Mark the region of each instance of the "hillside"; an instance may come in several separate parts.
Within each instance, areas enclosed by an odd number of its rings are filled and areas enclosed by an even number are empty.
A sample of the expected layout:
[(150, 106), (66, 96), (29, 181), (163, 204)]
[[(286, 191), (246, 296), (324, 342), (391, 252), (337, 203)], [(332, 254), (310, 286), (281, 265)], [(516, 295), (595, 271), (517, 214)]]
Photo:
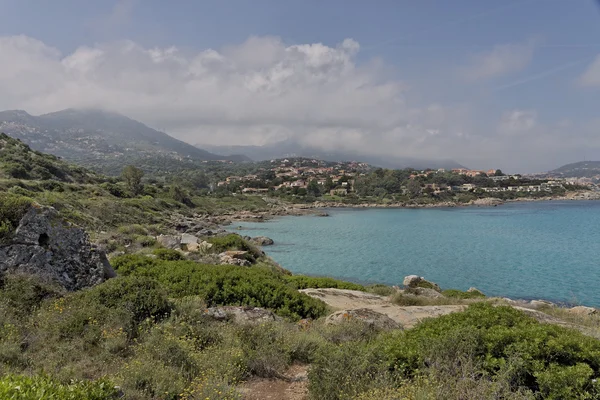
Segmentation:
[(244, 154), (255, 161), (259, 161), (291, 157), (299, 157), (314, 158), (322, 160), (335, 162), (342, 161), (355, 161), (364, 162), (379, 167), (397, 169), (411, 168), (418, 169), (424, 169), (428, 168), (435, 169), (443, 168), (447, 169), (462, 168), (466, 168), (453, 160), (430, 160), (406, 157), (382, 156), (362, 153), (359, 151), (347, 152), (349, 151), (327, 151), (317, 147), (307, 146), (293, 140), (288, 140), (260, 146), (224, 146), (196, 145), (217, 153), (225, 155), (236, 154)]
[(11, 178), (31, 180), (55, 180), (63, 182), (82, 183), (95, 183), (103, 180), (101, 176), (84, 168), (72, 165), (65, 162), (55, 156), (32, 150), (29, 146), (17, 139), (12, 138), (4, 133), (0, 133), (0, 178)]
[(165, 158), (177, 161), (201, 161), (230, 159), (234, 161), (242, 161), (246, 159), (242, 156), (223, 157), (195, 147), (120, 114), (98, 110), (82, 110), (69, 109), (39, 116), (33, 116), (22, 110), (0, 112), (0, 130), (29, 144), (33, 149), (53, 154), (88, 166), (99, 166), (131, 163), (131, 159)]
[(594, 177), (600, 175), (600, 161), (583, 161), (581, 162), (573, 163), (562, 166), (556, 169), (549, 172), (549, 174), (555, 175), (559, 175), (563, 177), (585, 178), (589, 178)]

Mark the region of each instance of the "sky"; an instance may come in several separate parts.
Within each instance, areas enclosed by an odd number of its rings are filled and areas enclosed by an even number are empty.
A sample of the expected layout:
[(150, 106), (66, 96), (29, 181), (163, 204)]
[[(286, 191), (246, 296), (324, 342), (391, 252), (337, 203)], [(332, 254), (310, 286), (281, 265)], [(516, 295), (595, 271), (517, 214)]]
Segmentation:
[(76, 0), (0, 0), (0, 109), (22, 109), (36, 115), (68, 108), (102, 108), (118, 112), (193, 144), (262, 144), (288, 139), (328, 149), (359, 150), (364, 153), (434, 159), (452, 159), (471, 168), (540, 173), (569, 162), (600, 159), (600, 6), (596, 0), (295, 0), (173, 0), (106, 0), (93, 2)]

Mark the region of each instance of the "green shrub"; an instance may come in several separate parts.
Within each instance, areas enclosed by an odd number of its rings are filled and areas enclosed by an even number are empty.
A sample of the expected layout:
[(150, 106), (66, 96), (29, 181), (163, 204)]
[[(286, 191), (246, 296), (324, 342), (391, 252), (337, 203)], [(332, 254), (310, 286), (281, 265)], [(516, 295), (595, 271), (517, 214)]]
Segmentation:
[(317, 288), (331, 288), (353, 290), (366, 291), (365, 287), (361, 285), (350, 282), (342, 281), (327, 277), (314, 277), (299, 275), (293, 275), (291, 276), (286, 276), (286, 280), (298, 289)]
[(32, 205), (33, 201), (32, 199), (9, 193), (0, 193), (0, 242), (8, 240), (18, 226), (21, 219)]
[[(481, 302), (469, 307), (466, 311), (424, 321), (415, 328), (396, 335), (388, 341), (387, 354), (390, 359), (390, 365), (404, 377), (411, 377), (433, 365), (439, 370), (452, 370), (468, 363), (478, 367), (478, 373), (486, 376), (499, 377), (510, 382), (513, 390), (528, 388), (543, 394), (544, 398), (563, 398), (564, 393), (571, 393), (571, 398), (594, 398), (600, 394), (594, 380), (600, 376), (600, 342), (573, 330), (553, 325), (543, 324), (510, 307), (496, 307)], [(462, 361), (456, 365), (456, 359)]]
[(472, 291), (470, 292), (462, 291), (454, 289), (450, 289), (442, 291), (442, 294), (447, 297), (461, 299), (479, 299), (487, 297), (481, 292), (479, 291)]
[(15, 314), (24, 317), (28, 315), (33, 311), (40, 306), (43, 300), (54, 297), (58, 297), (62, 294), (62, 290), (55, 286), (42, 281), (34, 276), (11, 274), (6, 274), (0, 277), (0, 300), (4, 302), (15, 311)]
[(254, 258), (258, 258), (262, 256), (262, 252), (257, 248), (249, 243), (240, 236), (236, 234), (230, 234), (225, 236), (219, 237), (213, 237), (208, 239), (209, 243), (213, 244), (214, 251), (218, 252), (222, 252), (230, 250), (235, 250), (248, 251)]
[(117, 257), (111, 260), (113, 265), (121, 275), (148, 276), (160, 282), (168, 291), (170, 296), (181, 297), (198, 295), (204, 299), (209, 306), (218, 305), (245, 305), (269, 308), (283, 316), (295, 319), (304, 318), (317, 318), (325, 314), (326, 308), (324, 303), (299, 292), (288, 285), (283, 275), (266, 268), (256, 267), (251, 268), (226, 265), (211, 265), (201, 264), (190, 261), (164, 261), (141, 256), (130, 255)]
[(366, 287), (366, 289), (368, 292), (376, 294), (382, 296), (390, 296), (396, 293), (396, 289), (393, 288), (393, 287), (381, 284), (374, 284)]
[(103, 380), (92, 382), (80, 381), (82, 382), (72, 382), (68, 384), (63, 384), (44, 376), (35, 376), (7, 375), (0, 378), (0, 398), (4, 399), (33, 400), (106, 400), (119, 398), (119, 393), (110, 382)]
[(157, 249), (153, 250), (152, 254), (156, 256), (159, 260), (170, 261), (184, 260), (185, 258), (182, 253), (172, 249), (158, 248), (160, 249)]

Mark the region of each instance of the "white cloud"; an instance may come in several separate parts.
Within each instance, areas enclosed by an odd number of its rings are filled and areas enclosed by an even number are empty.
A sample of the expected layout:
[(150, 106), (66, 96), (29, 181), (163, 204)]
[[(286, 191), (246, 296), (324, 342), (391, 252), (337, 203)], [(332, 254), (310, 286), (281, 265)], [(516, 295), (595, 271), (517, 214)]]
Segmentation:
[(514, 135), (517, 134), (522, 134), (533, 131), (537, 126), (537, 112), (532, 110), (512, 110), (504, 113), (499, 124), (498, 130), (502, 134)]
[[(407, 89), (408, 85), (390, 74), (390, 67), (379, 60), (362, 64), (355, 60), (361, 46), (350, 38), (333, 47), (318, 43), (289, 45), (274, 37), (251, 37), (246, 42), (221, 49), (209, 49), (193, 53), (181, 51), (177, 47), (147, 48), (130, 41), (110, 42), (77, 49), (69, 54), (64, 54), (38, 40), (23, 36), (0, 37), (0, 109), (22, 109), (37, 114), (68, 108), (100, 107), (120, 112), (191, 143), (224, 144), (258, 144), (288, 138), (332, 150), (357, 150), (364, 153), (435, 159), (454, 159), (473, 168), (527, 169), (556, 162), (547, 155), (566, 158), (571, 144), (573, 148), (581, 143), (564, 144), (563, 128), (548, 129), (540, 123), (534, 110), (508, 110), (496, 124), (492, 113), (482, 118), (472, 104), (443, 104), (427, 98), (427, 91), (420, 87), (415, 94)], [(520, 146), (514, 146), (517, 134)]]
[(579, 83), (583, 86), (596, 87), (600, 86), (600, 55), (598, 55), (592, 63), (588, 67), (585, 72), (581, 75), (579, 79)]
[(535, 46), (535, 41), (531, 40), (527, 42), (519, 44), (509, 44), (497, 45), (490, 51), (477, 54), (472, 56), (468, 65), (461, 69), (461, 73), (464, 78), (468, 80), (474, 81), (495, 78), (523, 70), (531, 63)]
[(422, 108), (411, 106), (406, 98), (405, 86), (402, 82), (385, 78), (388, 67), (376, 62), (358, 65), (355, 58), (361, 46), (350, 38), (333, 47), (318, 43), (287, 45), (276, 37), (251, 37), (244, 43), (219, 50), (210, 49), (193, 54), (187, 54), (175, 48), (145, 48), (129, 40), (79, 48), (71, 54), (65, 55), (39, 41), (25, 37), (8, 37), (0, 39), (0, 85), (3, 89), (0, 99), (0, 109), (22, 108), (34, 113), (43, 113), (69, 107), (101, 107), (117, 111), (169, 132), (192, 143), (228, 144), (232, 142), (254, 144), (291, 137), (313, 144), (336, 148), (359, 148), (365, 151), (411, 156), (427, 156), (427, 138), (453, 134), (453, 127), (460, 125), (457, 112), (437, 104)]

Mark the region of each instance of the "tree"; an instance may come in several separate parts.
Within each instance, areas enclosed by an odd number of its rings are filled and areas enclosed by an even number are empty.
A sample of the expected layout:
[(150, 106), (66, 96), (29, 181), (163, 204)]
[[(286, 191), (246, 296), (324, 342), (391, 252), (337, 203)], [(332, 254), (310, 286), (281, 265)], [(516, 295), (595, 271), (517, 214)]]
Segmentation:
[(411, 179), (407, 184), (407, 189), (410, 196), (414, 198), (414, 197), (418, 197), (421, 193), (421, 186), (420, 182), (415, 179)]
[(144, 172), (140, 169), (132, 165), (127, 165), (123, 170), (121, 176), (124, 181), (125, 181), (126, 185), (131, 192), (136, 195), (140, 194), (143, 190), (143, 186), (141, 182)]
[(499, 169), (497, 169), (494, 174), (494, 176), (504, 176), (503, 172)]
[(312, 195), (316, 197), (320, 196), (321, 194), (320, 188), (316, 180), (314, 180), (314, 179), (310, 181), (307, 187), (307, 192)]

